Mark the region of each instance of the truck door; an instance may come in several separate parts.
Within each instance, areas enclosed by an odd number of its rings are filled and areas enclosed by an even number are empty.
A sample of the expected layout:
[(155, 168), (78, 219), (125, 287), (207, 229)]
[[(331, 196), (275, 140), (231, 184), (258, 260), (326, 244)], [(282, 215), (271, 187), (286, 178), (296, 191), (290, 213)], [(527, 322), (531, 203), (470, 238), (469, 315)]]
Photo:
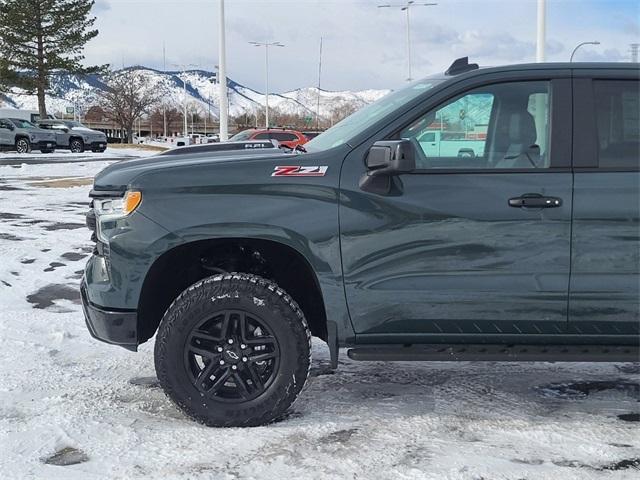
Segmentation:
[[(340, 226), (344, 281), (349, 310), (358, 342), (430, 342), (437, 338), (481, 335), (502, 337), (562, 333), (566, 330), (569, 277), (572, 191), (571, 156), (571, 85), (569, 71), (529, 71), (526, 78), (477, 85), (464, 91), (455, 86), (446, 100), (425, 105), (421, 113), (409, 113), (361, 148), (355, 149), (344, 161), (341, 180)], [(373, 141), (406, 138), (414, 140), (440, 120), (445, 131), (457, 136), (463, 131), (484, 142), (478, 156), (435, 157), (415, 142), (419, 155), (417, 171), (395, 177), (392, 190), (386, 195), (362, 190), (358, 182), (366, 172), (364, 158)], [(465, 110), (464, 124), (458, 112)]]
[(572, 268), (569, 310), (570, 332), (601, 339), (605, 336), (637, 335), (640, 318), (640, 124), (640, 85), (637, 68), (602, 70), (575, 70), (574, 89), (575, 118), (574, 131), (574, 199), (572, 245)]

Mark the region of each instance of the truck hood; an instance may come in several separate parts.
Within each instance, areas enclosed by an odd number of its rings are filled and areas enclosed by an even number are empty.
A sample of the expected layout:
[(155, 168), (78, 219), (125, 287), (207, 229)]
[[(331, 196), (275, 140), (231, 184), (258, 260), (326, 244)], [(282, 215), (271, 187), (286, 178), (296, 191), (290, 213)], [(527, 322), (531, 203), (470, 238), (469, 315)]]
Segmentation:
[(70, 129), (72, 130), (70, 131), (77, 132), (78, 132), (82, 134), (91, 135), (99, 135), (101, 136), (106, 135), (103, 132), (91, 129), (87, 127), (74, 127)]
[(124, 191), (134, 178), (147, 172), (180, 167), (203, 165), (208, 165), (216, 163), (256, 161), (262, 158), (266, 160), (287, 159), (300, 156), (302, 154), (286, 153), (278, 149), (258, 149), (254, 150), (238, 150), (215, 152), (182, 154), (178, 155), (156, 155), (149, 157), (121, 161), (108, 166), (96, 175), (94, 182), (94, 190)]

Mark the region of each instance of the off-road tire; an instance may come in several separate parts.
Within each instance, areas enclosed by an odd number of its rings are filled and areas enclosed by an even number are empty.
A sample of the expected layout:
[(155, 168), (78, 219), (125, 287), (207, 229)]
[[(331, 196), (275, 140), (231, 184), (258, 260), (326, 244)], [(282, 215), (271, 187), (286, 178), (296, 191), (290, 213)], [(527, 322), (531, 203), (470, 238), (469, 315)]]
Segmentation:
[[(230, 273), (212, 276), (195, 283), (180, 294), (167, 310), (160, 323), (155, 345), (155, 366), (158, 379), (167, 396), (185, 413), (196, 420), (209, 426), (224, 427), (258, 426), (267, 424), (279, 418), (293, 403), (304, 386), (309, 372), (311, 348), (311, 334), (303, 313), (295, 301), (283, 290), (274, 283), (259, 276), (241, 273)], [(215, 317), (220, 311), (241, 310), (256, 316), (270, 329), (277, 342), (279, 353), (278, 367), (271, 382), (258, 397), (244, 401), (228, 402), (203, 394), (190, 379), (187, 369), (186, 352), (189, 335), (202, 319)]]
[(25, 137), (21, 137), (15, 140), (15, 148), (17, 153), (22, 154), (28, 153), (31, 152), (31, 145), (29, 140)]
[(80, 139), (76, 138), (72, 138), (69, 143), (69, 148), (72, 153), (83, 153), (84, 151), (84, 142)]

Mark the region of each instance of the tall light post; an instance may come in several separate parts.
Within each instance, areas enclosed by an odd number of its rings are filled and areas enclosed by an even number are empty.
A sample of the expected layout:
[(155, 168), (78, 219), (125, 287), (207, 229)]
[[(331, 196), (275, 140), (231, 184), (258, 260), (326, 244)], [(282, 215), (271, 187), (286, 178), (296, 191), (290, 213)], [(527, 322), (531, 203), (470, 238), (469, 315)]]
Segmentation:
[(265, 47), (265, 125), (268, 130), (269, 126), (269, 83), (268, 79), (269, 71), (269, 46), (278, 47), (282, 47), (286, 46), (278, 42), (248, 42), (257, 47)]
[(173, 67), (181, 68), (183, 76), (182, 80), (183, 82), (183, 117), (184, 121), (183, 128), (183, 135), (185, 138), (188, 134), (187, 107), (187, 103), (186, 80), (186, 67), (198, 67), (194, 64), (187, 64), (189, 65), (181, 64), (172, 64)]
[(397, 8), (401, 10), (406, 12), (406, 26), (407, 48), (407, 66), (408, 74), (407, 81), (412, 81), (411, 54), (411, 44), (410, 21), (410, 11), (412, 7), (423, 6), (434, 6), (438, 3), (417, 3), (411, 0), (403, 4), (388, 4), (378, 5), (378, 8)]
[(320, 130), (320, 102), (321, 96), (320, 92), (321, 84), (322, 59), (322, 53), (323, 39), (321, 36), (320, 39), (319, 58), (318, 73), (317, 97), (316, 114), (316, 130)]
[(546, 0), (537, 0), (537, 31), (536, 54), (536, 63), (545, 62), (545, 53), (546, 31)]
[(600, 41), (586, 41), (577, 45), (572, 52), (570, 58), (570, 63), (574, 61), (573, 60), (575, 54), (579, 48), (585, 45), (600, 45)]
[(228, 140), (228, 92), (227, 87), (226, 64), (225, 31), (224, 0), (219, 0), (219, 75), (218, 79), (219, 95), (219, 107), (220, 141), (224, 141)]

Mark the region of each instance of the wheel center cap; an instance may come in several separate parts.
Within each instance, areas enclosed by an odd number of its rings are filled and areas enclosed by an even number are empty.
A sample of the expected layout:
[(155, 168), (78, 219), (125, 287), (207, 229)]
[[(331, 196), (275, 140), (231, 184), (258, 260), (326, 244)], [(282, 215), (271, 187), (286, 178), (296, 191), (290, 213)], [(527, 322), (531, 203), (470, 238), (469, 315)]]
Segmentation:
[(228, 361), (232, 363), (237, 363), (240, 359), (240, 355), (234, 350), (225, 350), (224, 354)]

